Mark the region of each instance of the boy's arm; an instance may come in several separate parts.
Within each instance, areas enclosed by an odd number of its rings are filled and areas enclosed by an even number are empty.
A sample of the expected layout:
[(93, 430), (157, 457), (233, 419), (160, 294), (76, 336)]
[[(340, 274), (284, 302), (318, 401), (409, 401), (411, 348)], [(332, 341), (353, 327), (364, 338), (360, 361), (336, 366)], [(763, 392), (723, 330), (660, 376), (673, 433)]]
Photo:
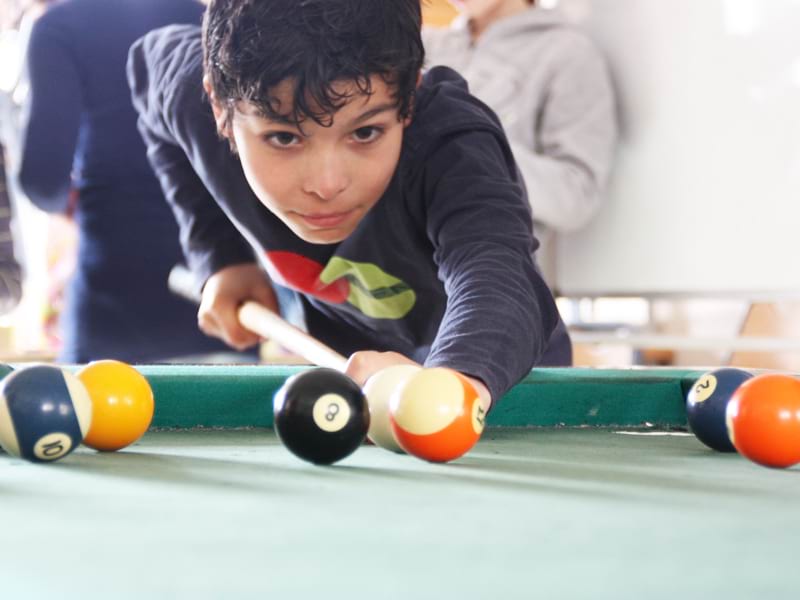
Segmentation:
[(512, 157), (499, 134), (487, 131), (471, 131), (450, 138), (426, 160), (423, 192), (427, 203), (427, 234), (434, 247), (434, 257), (448, 297), (447, 307), (425, 366), (448, 366), (483, 382), (495, 401), (526, 374), (542, 355), (559, 318), (553, 297), (534, 265), (532, 255), (535, 244), (529, 211), (522, 187), (518, 182)]
[(23, 128), (21, 134), (22, 151), (16, 171), (20, 186), (32, 202), (40, 209), (51, 212), (62, 212), (67, 210), (71, 180), (72, 165), (77, 143), (83, 101), (80, 86), (81, 77), (73, 60), (73, 54), (65, 41), (60, 39), (58, 33), (40, 19), (33, 26), (26, 56), (30, 89), (23, 108)]

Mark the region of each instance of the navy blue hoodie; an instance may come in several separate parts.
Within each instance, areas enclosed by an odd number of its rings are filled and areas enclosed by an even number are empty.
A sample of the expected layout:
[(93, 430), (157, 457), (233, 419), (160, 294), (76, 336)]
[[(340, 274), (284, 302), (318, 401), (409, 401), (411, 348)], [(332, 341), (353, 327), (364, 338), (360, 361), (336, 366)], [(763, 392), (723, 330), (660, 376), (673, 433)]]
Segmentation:
[(338, 244), (314, 245), (295, 236), (250, 190), (237, 158), (216, 132), (210, 107), (202, 92), (202, 53), (199, 27), (173, 26), (150, 33), (132, 47), (128, 65), (129, 80), (149, 156), (177, 216), (191, 266), (202, 281), (224, 266), (255, 259), (261, 262), (273, 281), (300, 293), (309, 333), (346, 355), (358, 350), (397, 351), (429, 366), (447, 366), (482, 380), (497, 400), (536, 364), (567, 364), (570, 357), (569, 341), (551, 294), (534, 265), (533, 254), (536, 245), (529, 205), (505, 136), (495, 114), (467, 92), (465, 81), (452, 70), (438, 67), (425, 75), (417, 96), (413, 121), (405, 130), (400, 159), (387, 190), (348, 238)]

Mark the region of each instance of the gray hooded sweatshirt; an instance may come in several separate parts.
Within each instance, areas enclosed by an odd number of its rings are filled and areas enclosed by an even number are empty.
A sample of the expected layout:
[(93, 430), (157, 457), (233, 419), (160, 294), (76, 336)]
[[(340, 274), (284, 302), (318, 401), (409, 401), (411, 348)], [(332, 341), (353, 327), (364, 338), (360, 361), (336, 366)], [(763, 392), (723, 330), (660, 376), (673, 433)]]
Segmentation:
[(473, 45), (466, 17), (459, 17), (449, 28), (426, 28), (423, 35), (427, 56), (426, 66), (447, 65), (456, 70), (467, 80), (471, 92), (491, 107), (498, 115), (509, 139), (518, 165), (523, 175), (533, 212), (536, 234), (542, 244), (537, 254), (546, 278), (551, 279), (554, 266), (553, 233), (575, 231), (585, 225), (598, 210), (611, 165), (617, 134), (615, 99), (608, 68), (599, 50), (583, 32), (566, 22), (559, 11), (541, 8), (532, 9), (494, 22)]

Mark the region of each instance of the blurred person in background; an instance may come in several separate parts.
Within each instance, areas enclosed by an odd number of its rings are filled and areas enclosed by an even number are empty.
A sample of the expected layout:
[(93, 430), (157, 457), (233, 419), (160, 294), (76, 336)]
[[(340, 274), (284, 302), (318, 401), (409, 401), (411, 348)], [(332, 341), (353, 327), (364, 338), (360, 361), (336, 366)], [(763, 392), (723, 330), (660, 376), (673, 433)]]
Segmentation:
[(129, 46), (148, 31), (171, 24), (200, 23), (204, 6), (194, 0), (63, 0), (54, 4), (33, 23), (26, 55), (29, 88), (23, 104), (19, 160), (16, 173), (21, 188), (34, 205), (45, 211), (72, 216), (78, 227), (78, 247), (75, 271), (69, 282), (64, 310), (58, 322), (63, 343), (58, 360), (71, 364), (109, 357), (130, 362), (148, 362), (198, 356), (227, 350), (222, 343), (202, 335), (197, 326), (196, 306), (170, 292), (167, 285), (169, 270), (182, 260), (176, 223), (147, 160), (145, 147), (139, 135), (124, 71)]
[(21, 269), (15, 255), (11, 224), (11, 205), (6, 182), (4, 152), (2, 145), (0, 145), (0, 315), (4, 315), (14, 309), (21, 298)]
[(8, 313), (18, 305), (22, 295), (22, 268), (18, 259), (19, 247), (15, 243), (12, 223), (14, 216), (12, 183), (8, 176), (7, 154), (14, 152), (16, 139), (15, 132), (18, 115), (18, 107), (13, 95), (20, 92), (23, 48), (26, 44), (31, 24), (45, 8), (47, 3), (43, 0), (5, 0), (0, 6), (0, 316)]
[(534, 0), (451, 0), (460, 13), (448, 28), (426, 27), (423, 32), (428, 67), (443, 65), (452, 67), (468, 81), (470, 92), (488, 104), (498, 115), (509, 138), (516, 161), (525, 181), (533, 213), (535, 233), (541, 244), (536, 258), (546, 279), (557, 290), (555, 279), (555, 234), (576, 231), (588, 223), (600, 207), (612, 162), (617, 138), (617, 123), (615, 97), (608, 67), (599, 50), (585, 34), (566, 22), (557, 10), (539, 7)]

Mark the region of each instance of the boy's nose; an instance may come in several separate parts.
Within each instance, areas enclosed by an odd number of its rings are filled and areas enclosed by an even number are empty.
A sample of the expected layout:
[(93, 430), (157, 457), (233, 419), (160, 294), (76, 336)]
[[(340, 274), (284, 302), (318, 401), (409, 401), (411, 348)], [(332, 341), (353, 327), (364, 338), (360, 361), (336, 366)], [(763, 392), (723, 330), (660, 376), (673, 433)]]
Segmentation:
[(309, 163), (304, 184), (304, 191), (314, 194), (324, 200), (333, 200), (349, 186), (349, 178), (342, 160), (335, 156), (335, 152), (324, 156), (318, 156)]

